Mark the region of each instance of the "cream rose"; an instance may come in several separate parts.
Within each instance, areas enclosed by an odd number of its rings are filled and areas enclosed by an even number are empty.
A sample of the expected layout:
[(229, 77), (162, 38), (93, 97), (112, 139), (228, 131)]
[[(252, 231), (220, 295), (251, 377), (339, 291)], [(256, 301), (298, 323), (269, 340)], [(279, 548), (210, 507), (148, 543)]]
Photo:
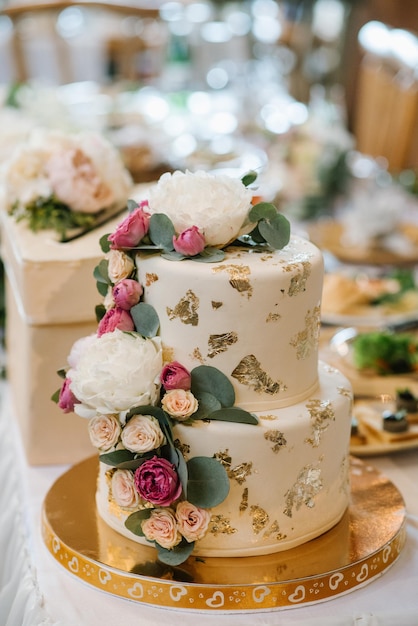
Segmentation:
[(189, 418), (192, 414), (196, 412), (198, 407), (198, 402), (192, 393), (192, 392), (181, 389), (175, 389), (167, 392), (163, 397), (161, 403), (163, 408), (170, 416), (179, 421), (183, 421)]
[(124, 508), (133, 509), (137, 507), (140, 501), (139, 495), (136, 490), (132, 471), (125, 469), (119, 469), (113, 473), (111, 481), (111, 491), (113, 498), (118, 505)]
[(106, 333), (90, 342), (87, 349), (79, 356), (76, 368), (69, 370), (67, 375), (71, 380), (70, 388), (80, 404), (76, 405), (76, 412), (83, 417), (93, 417), (96, 413), (105, 414), (113, 414), (126, 411), (136, 406), (155, 405), (158, 399), (160, 386), (159, 376), (162, 368), (162, 353), (161, 342), (159, 338), (147, 339), (135, 333), (126, 333), (117, 329), (112, 332)]
[(97, 415), (89, 420), (88, 429), (90, 440), (93, 446), (103, 451), (107, 451), (116, 446), (121, 432), (121, 428), (118, 419), (113, 415)]
[(134, 415), (128, 422), (122, 432), (121, 440), (125, 448), (136, 453), (143, 453), (151, 451), (161, 446), (166, 442), (165, 437), (156, 418), (150, 415)]
[(166, 173), (159, 180), (158, 184), (150, 190), (148, 211), (152, 213), (165, 213), (171, 220), (178, 235), (190, 227), (196, 226), (203, 235), (207, 246), (223, 247), (241, 235), (254, 229), (254, 223), (248, 228), (247, 217), (251, 208), (252, 192), (243, 185), (241, 180), (222, 175), (212, 175), (206, 172), (200, 171), (194, 173), (177, 171), (172, 174)]
[(117, 250), (110, 250), (106, 257), (108, 261), (108, 275), (112, 283), (117, 283), (131, 275), (135, 267), (133, 259), (123, 251)]
[(178, 523), (178, 527), (180, 532), (188, 542), (192, 542), (202, 538), (205, 534), (208, 528), (211, 516), (207, 510), (198, 507), (186, 501), (182, 501), (178, 503), (176, 510), (176, 515)]
[(150, 541), (154, 541), (164, 548), (171, 549), (180, 543), (182, 537), (178, 530), (176, 518), (171, 509), (165, 508), (159, 508), (152, 510), (150, 517), (142, 522), (142, 530), (146, 538)]

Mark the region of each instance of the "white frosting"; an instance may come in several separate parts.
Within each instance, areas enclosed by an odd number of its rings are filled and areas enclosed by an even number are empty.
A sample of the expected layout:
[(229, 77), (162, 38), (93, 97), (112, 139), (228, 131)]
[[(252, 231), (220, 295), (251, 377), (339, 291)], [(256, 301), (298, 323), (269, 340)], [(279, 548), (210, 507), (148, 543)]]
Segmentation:
[[(319, 313), (323, 274), (322, 256), (318, 249), (303, 239), (294, 236), (283, 251), (262, 252), (236, 247), (228, 248), (225, 260), (218, 263), (170, 262), (155, 254), (142, 253), (137, 257), (138, 277), (144, 288), (144, 299), (157, 310), (160, 321), (160, 333), (167, 361), (178, 361), (190, 370), (201, 364), (212, 365), (227, 375), (234, 387), (237, 405), (254, 413), (260, 422), (256, 425), (211, 421), (195, 421), (192, 425), (176, 424), (173, 432), (186, 459), (198, 456), (216, 457), (224, 465), (230, 479), (230, 491), (224, 502), (210, 510), (211, 521), (208, 533), (195, 544), (194, 555), (221, 557), (267, 554), (292, 548), (324, 533), (339, 521), (347, 508), (349, 496), (348, 465), (352, 394), (350, 384), (340, 372), (318, 361)], [(109, 491), (111, 468), (100, 463), (97, 497), (99, 515), (115, 530), (140, 543), (148, 543), (127, 530), (123, 523), (130, 512), (117, 506)]]
[[(197, 542), (193, 554), (212, 557), (248, 556), (268, 554), (289, 549), (317, 537), (335, 525), (341, 518), (347, 508), (349, 495), (348, 470), (348, 444), (351, 425), (350, 420), (351, 394), (350, 385), (341, 372), (320, 362), (318, 388), (307, 401), (267, 413), (257, 412), (260, 424), (254, 425), (200, 421), (191, 426), (179, 424), (174, 428), (174, 436), (179, 439), (183, 450), (187, 447), (186, 459), (199, 455), (221, 458), (230, 478), (230, 491), (225, 501), (211, 510), (211, 525), (204, 538)], [(106, 475), (110, 468), (101, 462), (96, 500), (100, 516), (114, 529), (133, 540), (149, 545), (145, 540), (131, 534), (123, 525), (128, 514), (109, 499), (109, 481)]]

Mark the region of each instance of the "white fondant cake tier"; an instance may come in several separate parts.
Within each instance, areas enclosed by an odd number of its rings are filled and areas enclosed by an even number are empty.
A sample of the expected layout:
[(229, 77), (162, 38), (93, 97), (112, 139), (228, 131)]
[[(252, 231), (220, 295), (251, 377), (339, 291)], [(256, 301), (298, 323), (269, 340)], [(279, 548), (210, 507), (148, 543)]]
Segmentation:
[[(225, 501), (210, 510), (211, 519), (207, 534), (195, 544), (194, 555), (219, 557), (244, 556), (268, 554), (289, 549), (317, 537), (335, 525), (345, 512), (349, 502), (348, 447), (351, 424), (350, 418), (352, 397), (350, 384), (341, 372), (323, 363), (319, 363), (319, 385), (313, 393), (303, 401), (280, 409), (257, 412), (258, 425), (251, 425), (212, 421), (198, 421), (192, 425), (179, 424), (174, 427), (174, 436), (186, 459), (198, 456), (216, 457), (224, 466), (230, 479), (230, 492)], [(96, 499), (99, 515), (115, 530), (135, 541), (149, 545), (145, 539), (134, 535), (124, 527), (124, 521), (132, 511), (120, 508), (114, 501), (109, 490), (113, 470), (101, 462)]]
[(176, 360), (190, 370), (201, 364), (210, 365), (222, 371), (233, 383), (237, 405), (249, 411), (269, 410), (299, 402), (311, 395), (317, 385), (318, 344), (320, 324), (320, 306), (323, 272), (323, 263), (320, 251), (308, 241), (298, 237), (292, 237), (290, 242), (283, 250), (274, 251), (236, 247), (227, 247), (225, 260), (215, 263), (208, 263), (188, 261), (170, 262), (156, 254), (139, 253), (137, 257), (138, 280), (144, 287), (144, 301), (154, 307), (159, 316), (161, 337), (167, 361)]

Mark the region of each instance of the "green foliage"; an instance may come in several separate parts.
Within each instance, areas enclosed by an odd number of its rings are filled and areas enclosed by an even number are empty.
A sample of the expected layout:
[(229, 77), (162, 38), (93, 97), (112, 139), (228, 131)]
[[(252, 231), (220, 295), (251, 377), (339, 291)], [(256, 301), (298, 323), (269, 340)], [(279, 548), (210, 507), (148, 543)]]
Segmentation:
[(144, 337), (152, 338), (156, 336), (160, 325), (159, 319), (154, 307), (144, 302), (140, 302), (132, 307), (130, 311), (132, 317), (135, 325), (136, 331)]
[(66, 241), (68, 232), (74, 229), (90, 230), (96, 223), (97, 215), (89, 214), (70, 210), (72, 209), (52, 196), (48, 198), (38, 198), (26, 206), (22, 212), (22, 207), (13, 207), (11, 213), (16, 216), (17, 222), (26, 219), (28, 222), (29, 228), (34, 232), (47, 229), (51, 229), (58, 233), (62, 241)]
[(108, 240), (109, 234), (110, 233), (103, 235), (99, 240), (99, 244), (103, 253), (105, 253), (109, 252), (110, 248), (110, 241)]
[(125, 520), (125, 525), (127, 529), (137, 536), (144, 537), (144, 534), (142, 530), (142, 522), (150, 517), (151, 509), (145, 509), (134, 512)]
[(241, 178), (241, 180), (244, 186), (247, 187), (256, 181), (258, 175), (256, 171), (251, 170)]
[(158, 559), (162, 562), (168, 565), (175, 566), (179, 565), (185, 561), (189, 557), (192, 552), (194, 548), (194, 542), (188, 543), (184, 538), (181, 543), (177, 545), (174, 549), (169, 550), (164, 548), (160, 545), (156, 544), (158, 555)]
[(222, 407), (229, 407), (234, 405), (235, 399), (235, 393), (232, 385), (228, 378), (219, 370), (211, 366), (202, 365), (193, 369), (191, 373), (191, 391), (195, 397), (199, 397), (204, 392), (212, 395), (218, 400)]
[(150, 219), (148, 235), (155, 246), (169, 252), (169, 251), (173, 250), (173, 238), (175, 235), (175, 229), (170, 219), (164, 214), (153, 214)]
[(253, 425), (257, 425), (258, 421), (256, 417), (252, 414), (238, 407), (229, 407), (220, 409), (211, 413), (209, 417), (210, 420), (224, 421), (249, 424)]
[(225, 469), (219, 461), (213, 458), (199, 456), (201, 457), (194, 457), (187, 462), (188, 477), (187, 494), (188, 501), (196, 506), (203, 508), (209, 508), (214, 507), (221, 503), (228, 495), (230, 486), (228, 476)]

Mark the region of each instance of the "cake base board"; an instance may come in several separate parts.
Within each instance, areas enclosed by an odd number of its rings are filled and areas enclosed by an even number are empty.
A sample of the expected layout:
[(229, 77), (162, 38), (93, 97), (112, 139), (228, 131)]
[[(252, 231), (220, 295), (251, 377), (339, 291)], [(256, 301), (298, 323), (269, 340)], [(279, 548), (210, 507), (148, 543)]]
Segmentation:
[(362, 587), (379, 577), (397, 560), (405, 543), (405, 505), (401, 494), (389, 480), (368, 464), (354, 457), (350, 459), (351, 494), (349, 507), (341, 521), (331, 530), (304, 545), (268, 556), (221, 558), (191, 557), (179, 567), (166, 566), (157, 560), (155, 548), (140, 545), (120, 535), (101, 520), (96, 512), (95, 495), (99, 460), (96, 455), (72, 467), (53, 484), (44, 501), (42, 516), (42, 532), (45, 545), (59, 565), (84, 582), (104, 592), (142, 604), (186, 611), (230, 613), (268, 611), (294, 608), (332, 599)]

